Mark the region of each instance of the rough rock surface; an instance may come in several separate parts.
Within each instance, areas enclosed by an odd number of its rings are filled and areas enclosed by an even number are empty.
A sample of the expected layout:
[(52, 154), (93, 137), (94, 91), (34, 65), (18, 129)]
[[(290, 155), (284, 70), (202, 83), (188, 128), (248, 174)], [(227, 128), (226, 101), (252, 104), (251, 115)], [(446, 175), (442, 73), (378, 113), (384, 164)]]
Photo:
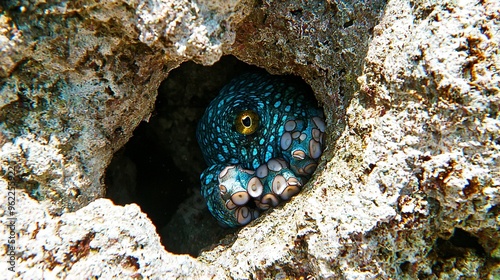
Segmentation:
[[(76, 212), (64, 214), (58, 217), (51, 216), (47, 209), (29, 197), (23, 192), (19, 192), (16, 207), (18, 212), (15, 229), (17, 233), (16, 244), (18, 251), (18, 264), (15, 268), (16, 273), (24, 279), (57, 279), (61, 278), (80, 279), (102, 278), (109, 279), (118, 276), (125, 278), (157, 278), (162, 279), (178, 277), (205, 279), (224, 277), (224, 272), (187, 256), (174, 255), (165, 251), (161, 245), (158, 235), (154, 234), (155, 227), (137, 205), (133, 204), (122, 207), (116, 207), (108, 199), (99, 199)], [(0, 268), (4, 273), (8, 271), (10, 264), (6, 261), (1, 261)], [(7, 200), (5, 191), (0, 194), (2, 201)], [(6, 182), (2, 180), (0, 186), (5, 190)], [(7, 240), (6, 235), (2, 235), (3, 240)]]
[[(494, 278), (500, 276), (500, 172), (499, 163), (500, 3), (496, 1), (370, 1), (327, 1), (323, 3), (295, 1), (194, 1), (10, 1), (0, 4), (0, 197), (2, 221), (0, 235), (3, 244), (15, 240), (15, 251), (4, 245), (2, 271), (9, 269), (9, 253), (15, 252), (15, 271), (9, 277), (31, 278), (44, 272), (47, 277), (87, 278), (92, 276), (134, 278), (197, 277), (274, 278), (314, 276), (320, 278)], [(202, 253), (198, 259), (166, 252), (147, 217), (135, 205), (117, 206), (101, 198), (105, 192), (103, 176), (114, 152), (125, 144), (140, 121), (149, 119), (160, 82), (183, 61), (190, 60), (209, 65), (218, 60), (222, 54), (230, 54), (275, 73), (299, 75), (312, 86), (328, 117), (328, 146), (314, 179), (300, 195)], [(16, 202), (8, 209), (11, 188), (15, 188)], [(16, 218), (12, 236), (9, 218)]]

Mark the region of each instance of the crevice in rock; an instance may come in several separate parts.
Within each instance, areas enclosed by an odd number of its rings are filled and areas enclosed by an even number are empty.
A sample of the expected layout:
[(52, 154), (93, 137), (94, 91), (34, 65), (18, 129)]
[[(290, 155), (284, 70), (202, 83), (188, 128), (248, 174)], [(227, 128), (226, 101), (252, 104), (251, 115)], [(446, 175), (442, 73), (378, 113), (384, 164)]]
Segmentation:
[[(429, 255), (435, 258), (435, 260), (432, 266), (432, 273), (437, 276), (446, 275), (452, 269), (462, 270), (464, 264), (470, 261), (476, 261), (484, 258), (488, 259), (488, 257), (480, 243), (479, 242), (479, 238), (464, 230), (456, 227), (451, 237), (447, 239), (438, 238), (435, 243), (433, 248)], [(486, 264), (485, 259), (480, 262)], [(483, 266), (480, 270), (484, 270)]]
[(212, 244), (232, 242), (233, 237), (220, 241), (225, 235), (233, 233), (238, 229), (222, 229), (209, 212), (199, 192), (200, 188), (199, 176), (206, 166), (196, 139), (196, 125), (210, 102), (218, 93), (221, 88), (233, 78), (245, 72), (265, 70), (244, 63), (231, 56), (226, 56), (209, 68), (188, 61), (171, 72), (159, 89), (154, 111), (149, 121), (141, 123), (128, 143), (114, 155), (113, 159), (106, 172), (107, 197), (119, 205), (137, 203), (154, 223), (165, 247), (168, 251), (176, 253), (186, 253), (196, 257), (202, 248), (208, 248)]
[(478, 256), (485, 256), (485, 252), (482, 246), (478, 243), (478, 238), (460, 228), (455, 228), (454, 232), (450, 239), (446, 240), (444, 239), (438, 238), (436, 242), (435, 247), (436, 252), (439, 257), (444, 259), (465, 257), (466, 253), (471, 250)]

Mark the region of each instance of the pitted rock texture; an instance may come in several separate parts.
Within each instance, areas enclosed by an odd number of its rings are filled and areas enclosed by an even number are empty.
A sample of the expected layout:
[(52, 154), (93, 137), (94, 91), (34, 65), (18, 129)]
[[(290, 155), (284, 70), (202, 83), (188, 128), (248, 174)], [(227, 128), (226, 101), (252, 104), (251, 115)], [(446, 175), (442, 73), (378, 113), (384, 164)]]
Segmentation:
[[(359, 86), (356, 80), (361, 73), (373, 29), (384, 12), (385, 0), (379, 0), (373, 1), (368, 4), (364, 1), (263, 1), (262, 5), (254, 10), (243, 23), (238, 26), (236, 40), (230, 52), (243, 61), (258, 65), (275, 74), (288, 74), (299, 75), (313, 87), (320, 102), (325, 105), (326, 114), (333, 114), (332, 121), (343, 119), (346, 103)], [(344, 121), (338, 121), (337, 125), (342, 125)]]
[[(0, 119), (1, 143), (11, 142), (0, 152), (4, 160), (1, 164), (4, 175), (8, 168), (16, 169), (15, 176), (17, 187), (27, 189), (31, 196), (47, 204), (53, 213), (75, 210), (104, 195), (103, 174), (114, 152), (125, 144), (140, 121), (149, 119), (160, 82), (166, 77), (168, 72), (184, 61), (191, 59), (204, 64), (211, 64), (220, 58), (223, 48), (234, 41), (233, 26), (249, 8), (239, 1), (226, 1), (204, 5), (187, 1), (69, 1), (46, 1), (33, 3), (29, 1), (6, 1), (0, 7), (0, 66), (1, 87), (0, 92)], [(24, 141), (52, 149), (59, 164), (51, 174), (44, 174), (42, 178), (36, 177), (38, 167), (22, 163), (30, 154), (23, 153), (21, 145)], [(217, 28), (222, 20), (224, 29)], [(69, 193), (73, 188), (77, 195)]]
[[(396, 0), (387, 2), (330, 1), (320, 2), (264, 1), (258, 3), (198, 1), (79, 1), (57, 2), (9, 1), (0, 6), (0, 127), (1, 161), (0, 202), (3, 208), (0, 240), (7, 240), (7, 186), (16, 186), (18, 244), (16, 272), (7, 276), (30, 278), (40, 271), (55, 276), (99, 276), (95, 264), (107, 263), (101, 277), (231, 277), (236, 279), (301, 277), (334, 278), (494, 278), (500, 276), (499, 112), (500, 3), (496, 1), (410, 1)], [(104, 194), (103, 175), (114, 151), (122, 147), (140, 121), (149, 119), (159, 83), (183, 61), (191, 60), (208, 65), (218, 60), (222, 54), (229, 54), (278, 74), (292, 73), (301, 76), (311, 85), (327, 116), (329, 138), (323, 161), (311, 183), (295, 198), (203, 252), (198, 259), (168, 254), (161, 248), (155, 230), (136, 206), (115, 206), (106, 200), (95, 200)]]
[[(87, 206), (73, 213), (66, 213), (58, 217), (51, 216), (44, 207), (23, 192), (19, 192), (17, 205), (18, 213), (14, 229), (20, 233), (16, 241), (17, 252), (16, 257), (18, 263), (14, 266), (15, 274), (8, 270), (10, 266), (6, 260), (1, 262), (0, 269), (13, 278), (36, 279), (40, 278), (51, 279), (59, 279), (63, 278), (80, 279), (102, 278), (109, 279), (118, 277), (128, 279), (141, 278), (193, 278), (204, 279), (225, 277), (223, 271), (186, 256), (174, 255), (165, 251), (161, 245), (152, 223), (137, 205), (133, 204), (122, 207), (115, 206), (108, 199), (98, 199)], [(0, 180), (0, 201), (7, 201), (6, 182)], [(3, 229), (0, 237), (5, 241), (10, 231)]]

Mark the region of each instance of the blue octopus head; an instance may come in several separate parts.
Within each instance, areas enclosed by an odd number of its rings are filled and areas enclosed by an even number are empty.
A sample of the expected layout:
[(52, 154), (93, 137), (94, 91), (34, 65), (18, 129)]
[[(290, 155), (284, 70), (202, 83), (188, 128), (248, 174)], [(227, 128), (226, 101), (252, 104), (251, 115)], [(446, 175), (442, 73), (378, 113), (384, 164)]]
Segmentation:
[(293, 195), (297, 193), (317, 167), (317, 162), (323, 150), (325, 126), (322, 112), (308, 96), (307, 89), (287, 78), (260, 73), (247, 73), (233, 80), (221, 90), (220, 94), (211, 102), (198, 125), (197, 134), (198, 141), (209, 168), (202, 173), (202, 193), (207, 201), (209, 209), (220, 222), (229, 226), (235, 226), (247, 223), (256, 217), (260, 211), (276, 206), (280, 200), (287, 200)]

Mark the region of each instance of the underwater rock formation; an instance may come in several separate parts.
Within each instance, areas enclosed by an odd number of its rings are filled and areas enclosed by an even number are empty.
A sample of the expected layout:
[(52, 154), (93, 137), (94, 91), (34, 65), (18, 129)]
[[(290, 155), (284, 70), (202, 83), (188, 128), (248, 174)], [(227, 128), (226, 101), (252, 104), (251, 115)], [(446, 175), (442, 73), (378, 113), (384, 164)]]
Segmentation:
[[(49, 277), (159, 277), (272, 278), (297, 277), (340, 278), (461, 277), (486, 278), (500, 275), (499, 214), (499, 156), (500, 3), (492, 0), (482, 1), (367, 1), (279, 1), (105, 1), (4, 1), (0, 6), (0, 201), (2, 206), (0, 240), (16, 245), (5, 249), (0, 266), (12, 278), (30, 278), (43, 272)], [(295, 74), (310, 84), (326, 114), (327, 132), (326, 147), (315, 175), (296, 197), (204, 251), (198, 258), (168, 253), (162, 248), (154, 227), (136, 205), (118, 206), (103, 198), (106, 190), (103, 178), (113, 154), (127, 142), (140, 121), (150, 119), (160, 82), (185, 60), (210, 65), (228, 53), (275, 74)]]

